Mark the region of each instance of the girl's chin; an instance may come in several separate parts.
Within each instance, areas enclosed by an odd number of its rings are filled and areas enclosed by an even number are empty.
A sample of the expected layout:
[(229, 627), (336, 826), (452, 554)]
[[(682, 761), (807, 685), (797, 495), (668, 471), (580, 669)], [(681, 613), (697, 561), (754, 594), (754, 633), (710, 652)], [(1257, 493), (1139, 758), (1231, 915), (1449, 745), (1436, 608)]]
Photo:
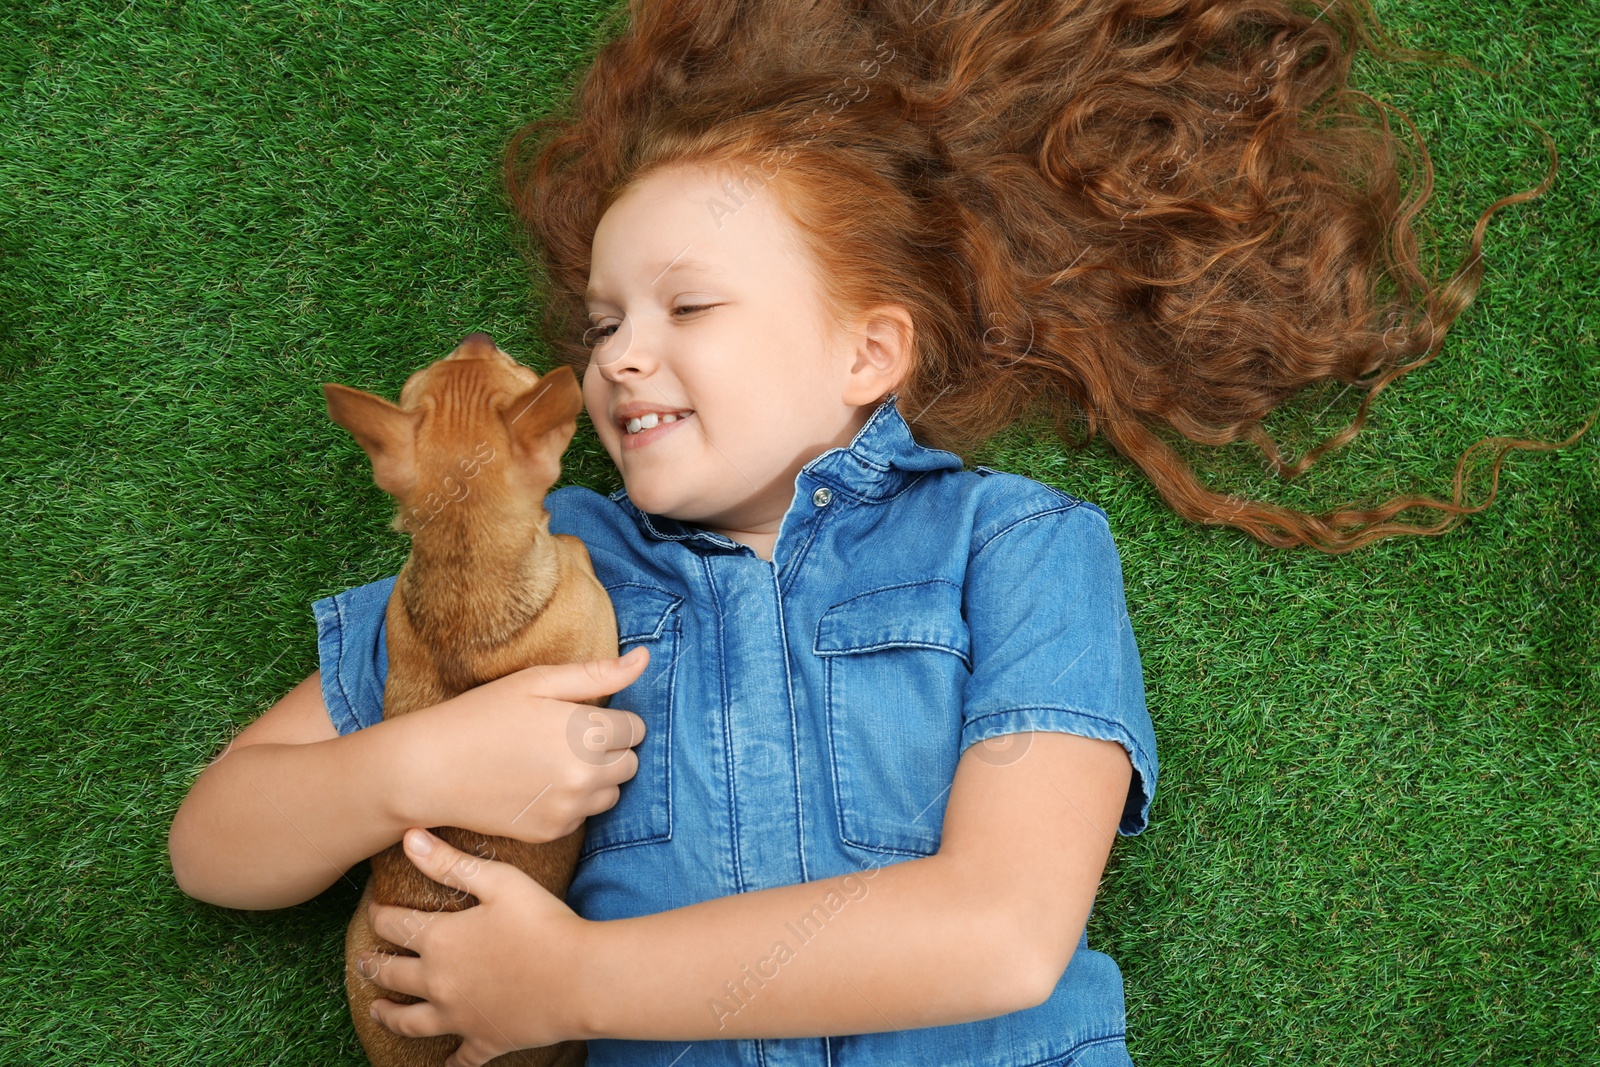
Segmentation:
[(673, 502), (661, 493), (653, 491), (650, 485), (624, 479), (624, 487), (630, 500), (637, 507), (652, 514), (664, 515), (673, 506)]

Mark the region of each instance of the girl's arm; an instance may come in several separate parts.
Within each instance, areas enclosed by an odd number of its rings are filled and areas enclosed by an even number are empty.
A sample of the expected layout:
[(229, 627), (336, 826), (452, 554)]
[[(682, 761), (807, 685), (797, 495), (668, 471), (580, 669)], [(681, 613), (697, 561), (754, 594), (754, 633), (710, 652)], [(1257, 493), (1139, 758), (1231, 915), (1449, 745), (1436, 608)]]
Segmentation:
[[(615, 805), (621, 784), (637, 771), (637, 756), (629, 749), (645, 737), (645, 720), (627, 709), (600, 709), (580, 701), (613, 694), (636, 679), (648, 662), (648, 652), (637, 648), (633, 655), (569, 664), (539, 665), (516, 671), (437, 704), (339, 736), (331, 723), (317, 671), (249, 726), (201, 773), (173, 819), (168, 848), (179, 888), (204, 901), (242, 909), (277, 908), (301, 902), (323, 891), (356, 863), (399, 841), (406, 827), (447, 825), (539, 843), (572, 833), (584, 818)], [(585, 742), (604, 747), (606, 759), (571, 747), (569, 725), (575, 715), (595, 725), (584, 731)]]
[(1128, 795), (1133, 767), (1120, 744), (1057, 731), (1016, 735), (1025, 754), (1004, 766), (964, 752), (952, 785), (938, 854), (853, 874), (730, 896), (647, 916), (592, 924), (579, 1002), (587, 1007), (587, 1037), (676, 1040), (819, 1036), (945, 1025), (992, 1017), (1041, 1004), (1055, 989), (1079, 941)]
[(406, 827), (416, 824), (410, 812), (400, 810), (398, 791), (391, 787), (400, 758), (394, 743), (394, 722), (385, 722), (341, 737), (334, 728), (322, 696), (318, 670), (242, 731), (198, 777), (175, 815), (169, 834), (169, 853), (177, 883), (187, 895), (212, 903), (240, 909), (269, 909), (300, 903), (322, 892), (355, 864), (399, 840)]

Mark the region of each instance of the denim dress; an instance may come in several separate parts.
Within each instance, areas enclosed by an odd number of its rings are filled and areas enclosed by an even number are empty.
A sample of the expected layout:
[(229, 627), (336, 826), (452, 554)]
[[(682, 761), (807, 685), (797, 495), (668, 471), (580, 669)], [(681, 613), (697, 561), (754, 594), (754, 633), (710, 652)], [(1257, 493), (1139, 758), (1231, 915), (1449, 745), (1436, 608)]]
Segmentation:
[[(935, 853), (957, 761), (967, 746), (1000, 735), (1045, 729), (1110, 740), (1125, 746), (1134, 771), (1117, 832), (1130, 836), (1144, 829), (1157, 778), (1156, 745), (1116, 550), (1104, 510), (1032, 479), (982, 467), (963, 471), (959, 455), (918, 445), (891, 394), (845, 447), (831, 448), (802, 467), (770, 561), (725, 536), (639, 510), (622, 489), (608, 496), (574, 485), (547, 494), (551, 532), (580, 536), (615, 609), (622, 653), (641, 643), (651, 648), (645, 673), (608, 700), (647, 721), (637, 769), (614, 807), (591, 817), (567, 903), (583, 918), (602, 921), (655, 913), (722, 896), (859, 872)], [(1033, 1008), (963, 1024), (811, 1038), (587, 1042), (591, 1067), (780, 1067), (1039, 1067), (1126, 1064), (1123, 980), (1113, 959), (1088, 947), (1086, 932), (1050, 998)], [(341, 735), (380, 721), (387, 665), (384, 614), (395, 576), (315, 601), (324, 700)], [(708, 1013), (724, 1018), (760, 991), (755, 972), (723, 990), (708, 990)]]

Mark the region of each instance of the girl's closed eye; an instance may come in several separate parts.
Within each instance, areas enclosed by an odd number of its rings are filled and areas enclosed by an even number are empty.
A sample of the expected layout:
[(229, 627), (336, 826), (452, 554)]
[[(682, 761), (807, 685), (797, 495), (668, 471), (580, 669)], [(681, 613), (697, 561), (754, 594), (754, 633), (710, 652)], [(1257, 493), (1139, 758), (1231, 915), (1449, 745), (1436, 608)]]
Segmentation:
[[(586, 345), (592, 347), (609, 339), (614, 334), (610, 333), (599, 333), (595, 331), (610, 330), (615, 331), (621, 323), (601, 324), (597, 323), (590, 326), (585, 332), (583, 340)], [(674, 308), (673, 312), (674, 316), (679, 312), (695, 312), (710, 309), (720, 305), (714, 304), (703, 305), (685, 305)]]

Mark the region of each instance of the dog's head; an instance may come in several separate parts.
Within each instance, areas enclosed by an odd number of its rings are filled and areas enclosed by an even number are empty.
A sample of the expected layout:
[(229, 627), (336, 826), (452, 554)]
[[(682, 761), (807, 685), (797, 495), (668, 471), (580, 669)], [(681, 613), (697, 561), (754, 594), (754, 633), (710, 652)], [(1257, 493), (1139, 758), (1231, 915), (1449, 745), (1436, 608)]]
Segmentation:
[(535, 510), (560, 475), (560, 459), (576, 430), (576, 418), (583, 405), (582, 390), (572, 369), (563, 366), (541, 377), (500, 350), (486, 333), (471, 333), (448, 356), (412, 374), (403, 387), (398, 405), (375, 395), (335, 383), (323, 383), (329, 418), (350, 431), (371, 459), (376, 484), (399, 502), (394, 529), (415, 534), (439, 515), (476, 497), (469, 509), (504, 507)]

